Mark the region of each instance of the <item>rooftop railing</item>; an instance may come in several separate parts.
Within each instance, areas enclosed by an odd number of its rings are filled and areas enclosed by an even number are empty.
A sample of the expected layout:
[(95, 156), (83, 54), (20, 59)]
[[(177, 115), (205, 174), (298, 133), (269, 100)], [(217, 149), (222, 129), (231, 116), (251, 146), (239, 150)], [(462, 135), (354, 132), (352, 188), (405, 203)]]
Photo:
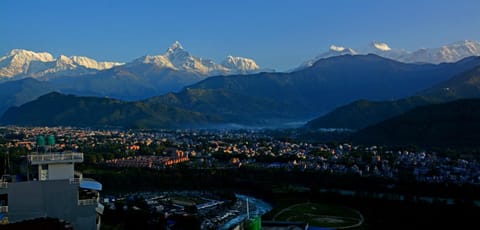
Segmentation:
[(93, 199), (86, 199), (78, 200), (78, 205), (80, 206), (95, 205), (97, 204), (97, 199), (95, 198), (91, 198)]
[(8, 187), (8, 182), (0, 182), (0, 189), (7, 189)]
[(69, 180), (70, 184), (80, 184), (82, 180), (82, 178), (70, 178)]
[(79, 162), (77, 163), (83, 162), (84, 158), (83, 153), (48, 153), (46, 154), (36, 154), (28, 155), (28, 159), (29, 161), (32, 165), (59, 162), (66, 162), (64, 163), (71, 162)]

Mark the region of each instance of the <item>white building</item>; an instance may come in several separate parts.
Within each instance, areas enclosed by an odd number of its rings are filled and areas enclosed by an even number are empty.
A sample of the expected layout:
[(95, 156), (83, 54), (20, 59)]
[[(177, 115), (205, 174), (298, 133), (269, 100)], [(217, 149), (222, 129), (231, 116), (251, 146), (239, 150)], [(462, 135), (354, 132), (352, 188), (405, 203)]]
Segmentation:
[(26, 181), (17, 181), (13, 176), (3, 175), (0, 184), (0, 224), (5, 224), (46, 217), (57, 218), (68, 222), (73, 225), (73, 229), (80, 229), (91, 230), (100, 228), (100, 216), (103, 212), (103, 207), (99, 202), (99, 192), (102, 188), (101, 184), (91, 179), (83, 178), (82, 173), (78, 172), (74, 170), (74, 164), (83, 162), (84, 158), (83, 153), (73, 152), (48, 152), (43, 153), (34, 153), (28, 157), (29, 168), (33, 169), (34, 178)]

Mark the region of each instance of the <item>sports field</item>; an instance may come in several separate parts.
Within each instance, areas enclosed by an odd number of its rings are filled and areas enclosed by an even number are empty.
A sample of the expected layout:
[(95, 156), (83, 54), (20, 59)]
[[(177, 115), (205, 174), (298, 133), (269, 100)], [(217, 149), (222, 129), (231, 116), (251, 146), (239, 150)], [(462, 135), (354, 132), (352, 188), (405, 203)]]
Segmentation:
[(274, 216), (273, 220), (278, 221), (296, 221), (307, 222), (310, 226), (325, 227), (329, 227), (339, 229), (345, 229), (358, 227), (362, 225), (364, 220), (362, 215), (357, 211), (346, 207), (315, 203), (300, 203), (288, 207), (280, 211)]

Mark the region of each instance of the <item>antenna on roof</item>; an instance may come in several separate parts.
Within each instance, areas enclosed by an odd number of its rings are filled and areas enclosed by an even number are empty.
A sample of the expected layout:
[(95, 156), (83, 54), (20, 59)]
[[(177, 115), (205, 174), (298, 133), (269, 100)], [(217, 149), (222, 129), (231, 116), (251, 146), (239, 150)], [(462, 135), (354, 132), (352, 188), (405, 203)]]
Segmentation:
[(4, 155), (4, 173), (2, 174), (6, 175), (7, 174), (8, 162), (9, 154), (9, 150), (7, 149)]
[(249, 207), (248, 196), (246, 199), (247, 213), (247, 220), (251, 219), (250, 218)]

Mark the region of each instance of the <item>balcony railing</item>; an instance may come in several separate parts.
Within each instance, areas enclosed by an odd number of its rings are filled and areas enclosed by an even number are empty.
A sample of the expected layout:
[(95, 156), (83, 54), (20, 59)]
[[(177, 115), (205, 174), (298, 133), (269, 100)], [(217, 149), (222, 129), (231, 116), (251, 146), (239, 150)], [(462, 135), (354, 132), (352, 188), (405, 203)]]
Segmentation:
[(0, 182), (0, 189), (7, 189), (8, 187), (8, 182)]
[(78, 205), (80, 206), (95, 205), (97, 204), (97, 199), (93, 198), (94, 199), (86, 199), (78, 200)]
[(28, 159), (31, 163), (32, 165), (37, 164), (54, 163), (63, 162), (67, 163), (68, 162), (83, 162), (84, 158), (82, 153), (50, 153), (46, 154), (40, 154), (28, 155)]
[(104, 211), (104, 205), (103, 205), (100, 203), (98, 203), (96, 208), (96, 212), (102, 215), (103, 215)]
[(69, 180), (70, 184), (80, 184), (82, 180), (82, 178), (70, 178)]

